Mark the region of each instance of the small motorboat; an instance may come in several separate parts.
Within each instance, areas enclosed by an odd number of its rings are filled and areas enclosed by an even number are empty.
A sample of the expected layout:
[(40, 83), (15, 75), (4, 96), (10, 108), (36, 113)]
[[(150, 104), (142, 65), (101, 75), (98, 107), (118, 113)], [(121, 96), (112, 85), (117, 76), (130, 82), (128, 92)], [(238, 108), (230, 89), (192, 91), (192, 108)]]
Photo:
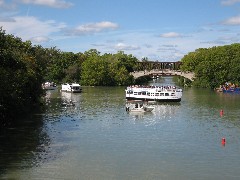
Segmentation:
[(46, 90), (54, 90), (58, 88), (57, 85), (53, 82), (44, 82), (46, 83), (42, 84), (42, 88)]
[(78, 93), (82, 92), (82, 88), (80, 84), (76, 83), (64, 83), (66, 84), (62, 84), (62, 88), (61, 91), (70, 92), (74, 93)]

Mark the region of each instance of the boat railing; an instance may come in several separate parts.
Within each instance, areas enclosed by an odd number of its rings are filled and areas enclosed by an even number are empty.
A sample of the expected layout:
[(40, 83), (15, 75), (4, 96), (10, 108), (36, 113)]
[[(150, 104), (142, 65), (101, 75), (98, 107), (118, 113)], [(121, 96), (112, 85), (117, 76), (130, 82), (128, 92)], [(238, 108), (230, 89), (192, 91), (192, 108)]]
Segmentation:
[(177, 92), (182, 92), (182, 89), (174, 87), (157, 87), (153, 88), (149, 87), (127, 87), (127, 89), (125, 90), (130, 91), (134, 91), (134, 90), (139, 92), (144, 91), (151, 91), (155, 90), (157, 92), (161, 91), (165, 91), (172, 92), (170, 91)]

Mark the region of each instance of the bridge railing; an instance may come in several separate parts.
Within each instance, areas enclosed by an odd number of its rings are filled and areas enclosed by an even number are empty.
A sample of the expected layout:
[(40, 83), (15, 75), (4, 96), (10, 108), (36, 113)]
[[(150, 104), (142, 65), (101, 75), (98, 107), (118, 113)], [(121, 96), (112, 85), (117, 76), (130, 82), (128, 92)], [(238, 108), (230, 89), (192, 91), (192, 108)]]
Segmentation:
[(135, 79), (142, 76), (150, 75), (155, 74), (161, 75), (176, 76), (174, 75), (182, 76), (192, 81), (194, 80), (194, 73), (190, 72), (183, 72), (178, 70), (174, 70), (166, 69), (159, 70), (153, 69), (155, 70), (148, 71), (144, 70), (146, 71), (136, 71), (131, 73), (134, 77)]

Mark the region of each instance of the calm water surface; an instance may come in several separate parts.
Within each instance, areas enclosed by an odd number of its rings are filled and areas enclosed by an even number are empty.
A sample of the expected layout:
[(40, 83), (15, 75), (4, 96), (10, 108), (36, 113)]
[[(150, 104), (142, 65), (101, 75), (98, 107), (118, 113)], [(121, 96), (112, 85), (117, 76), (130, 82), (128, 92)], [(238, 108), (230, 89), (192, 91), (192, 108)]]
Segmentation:
[[(149, 113), (129, 113), (125, 111), (125, 96), (124, 87), (84, 87), (82, 94), (74, 94), (55, 91), (48, 92), (46, 98), (47, 108), (45, 113), (36, 114), (31, 118), (24, 120), (19, 126), (0, 131), (0, 179), (88, 179), (105, 179), (134, 179), (191, 180), (203, 180), (207, 179), (216, 180), (240, 180), (240, 95), (223, 94), (204, 89), (196, 89), (192, 88), (184, 89), (181, 103), (162, 103), (154, 104), (155, 110)], [(154, 85), (172, 84), (171, 78), (166, 78), (156, 82), (149, 82)], [(75, 106), (66, 107), (63, 103), (70, 100), (75, 101)], [(221, 142), (222, 137), (227, 139), (224, 147)], [(224, 115), (220, 116), (220, 109), (224, 109)]]

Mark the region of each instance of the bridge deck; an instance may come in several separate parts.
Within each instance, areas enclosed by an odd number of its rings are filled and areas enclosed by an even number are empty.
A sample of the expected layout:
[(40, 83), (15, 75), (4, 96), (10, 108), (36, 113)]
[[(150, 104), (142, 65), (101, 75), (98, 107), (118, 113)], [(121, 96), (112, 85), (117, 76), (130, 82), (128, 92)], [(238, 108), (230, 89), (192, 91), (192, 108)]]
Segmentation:
[(134, 77), (135, 79), (142, 76), (149, 75), (158, 75), (162, 76), (163, 75), (170, 76), (174, 76), (176, 75), (184, 77), (192, 81), (194, 80), (194, 73), (188, 72), (174, 71), (176, 70), (163, 69), (165, 70), (159, 70), (143, 71), (136, 71), (132, 73), (131, 73)]

